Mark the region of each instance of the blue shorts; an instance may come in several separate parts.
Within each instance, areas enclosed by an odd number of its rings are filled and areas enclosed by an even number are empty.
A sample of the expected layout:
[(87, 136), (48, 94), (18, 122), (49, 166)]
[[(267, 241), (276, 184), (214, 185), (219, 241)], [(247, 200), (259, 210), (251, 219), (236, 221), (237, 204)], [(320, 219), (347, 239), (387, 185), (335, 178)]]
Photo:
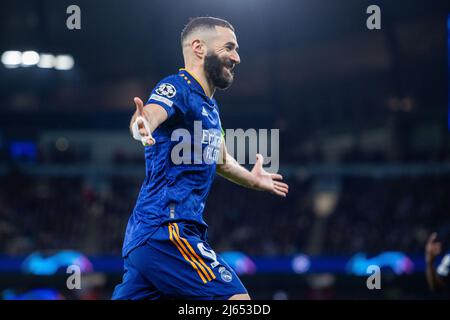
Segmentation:
[(226, 299), (236, 294), (246, 294), (247, 291), (233, 269), (219, 256), (212, 250), (206, 240), (206, 230), (192, 223), (186, 222), (174, 222), (161, 225), (148, 241), (143, 245), (132, 250), (124, 260), (124, 273), (122, 283), (116, 286), (112, 298), (116, 300), (121, 299), (133, 300), (152, 299), (199, 299), (203, 300)]

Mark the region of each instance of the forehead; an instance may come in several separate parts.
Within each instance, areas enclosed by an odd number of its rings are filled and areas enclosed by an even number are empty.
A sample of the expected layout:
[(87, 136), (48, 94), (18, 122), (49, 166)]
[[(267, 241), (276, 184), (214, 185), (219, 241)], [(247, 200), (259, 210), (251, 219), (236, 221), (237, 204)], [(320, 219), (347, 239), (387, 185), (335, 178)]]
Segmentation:
[(215, 40), (220, 42), (224, 44), (224, 43), (231, 42), (237, 45), (237, 39), (235, 34), (231, 29), (223, 27), (217, 26), (215, 28), (216, 31), (215, 36), (216, 34)]

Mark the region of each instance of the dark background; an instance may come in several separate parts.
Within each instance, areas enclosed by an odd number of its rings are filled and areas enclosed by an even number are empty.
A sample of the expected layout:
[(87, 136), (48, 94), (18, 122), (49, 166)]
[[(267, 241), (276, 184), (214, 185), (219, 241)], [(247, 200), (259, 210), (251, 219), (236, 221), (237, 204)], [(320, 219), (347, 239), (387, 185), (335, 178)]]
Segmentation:
[[(234, 25), (240, 48), (241, 64), (236, 68), (235, 81), (230, 89), (216, 94), (224, 128), (280, 128), (280, 170), (290, 185), (290, 194), (286, 199), (239, 188), (218, 177), (210, 195), (205, 213), (211, 245), (218, 252), (236, 250), (252, 256), (277, 257), (305, 254), (312, 256), (351, 256), (359, 252), (374, 256), (386, 251), (398, 251), (422, 261), (425, 242), (431, 231), (437, 231), (445, 249), (449, 248), (450, 166), (448, 119), (448, 3), (437, 1), (237, 1), (97, 1), (8, 1), (0, 4), (0, 53), (11, 50), (73, 55), (75, 67), (67, 71), (31, 67), (7, 68), (0, 64), (0, 253), (4, 270), (10, 259), (20, 259), (36, 251), (48, 253), (66, 249), (76, 250), (90, 257), (110, 256), (119, 258), (124, 230), (144, 176), (142, 149), (129, 135), (128, 124), (134, 109), (132, 98), (136, 96), (146, 99), (154, 85), (163, 77), (176, 72), (183, 64), (179, 41), (180, 32), (190, 17), (209, 15), (227, 19)], [(304, 275), (290, 274), (287, 282), (282, 274), (243, 276), (253, 297), (271, 299), (280, 290), (293, 299), (384, 298), (430, 298), (421, 265), (416, 265), (413, 274), (383, 277), (390, 285), (376, 295), (365, 288), (365, 279), (336, 273), (337, 280), (322, 286)], [(11, 290), (17, 294), (49, 279), (34, 280), (10, 269), (0, 281), (0, 290)], [(381, 7), (381, 30), (368, 30), (366, 8), (373, 3)], [(68, 30), (66, 9), (71, 3), (81, 7), (81, 30)], [(117, 272), (101, 274), (106, 279), (95, 298), (109, 298), (111, 287), (120, 280), (120, 268)], [(352, 284), (359, 288), (352, 293), (347, 288)], [(302, 282), (293, 290), (288, 284)], [(16, 286), (7, 279), (17, 279)]]

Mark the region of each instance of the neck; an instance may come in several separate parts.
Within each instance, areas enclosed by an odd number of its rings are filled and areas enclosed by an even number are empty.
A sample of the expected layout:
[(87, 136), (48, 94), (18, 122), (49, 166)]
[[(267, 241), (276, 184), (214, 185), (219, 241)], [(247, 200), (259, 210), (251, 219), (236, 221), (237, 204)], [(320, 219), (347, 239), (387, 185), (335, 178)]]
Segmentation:
[(212, 98), (215, 92), (215, 87), (208, 81), (205, 73), (203, 68), (204, 67), (199, 65), (185, 64), (185, 69), (191, 73), (196, 79), (200, 84), (208, 97)]

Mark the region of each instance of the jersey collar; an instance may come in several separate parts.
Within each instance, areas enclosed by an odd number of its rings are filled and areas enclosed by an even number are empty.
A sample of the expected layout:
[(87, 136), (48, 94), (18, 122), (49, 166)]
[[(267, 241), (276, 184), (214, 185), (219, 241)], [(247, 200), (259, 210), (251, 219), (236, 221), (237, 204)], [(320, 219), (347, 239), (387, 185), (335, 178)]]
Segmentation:
[(205, 89), (198, 78), (191, 72), (184, 68), (180, 68), (179, 71), (179, 75), (191, 86), (198, 90), (207, 97), (211, 99), (213, 98), (206, 95), (206, 91)]

